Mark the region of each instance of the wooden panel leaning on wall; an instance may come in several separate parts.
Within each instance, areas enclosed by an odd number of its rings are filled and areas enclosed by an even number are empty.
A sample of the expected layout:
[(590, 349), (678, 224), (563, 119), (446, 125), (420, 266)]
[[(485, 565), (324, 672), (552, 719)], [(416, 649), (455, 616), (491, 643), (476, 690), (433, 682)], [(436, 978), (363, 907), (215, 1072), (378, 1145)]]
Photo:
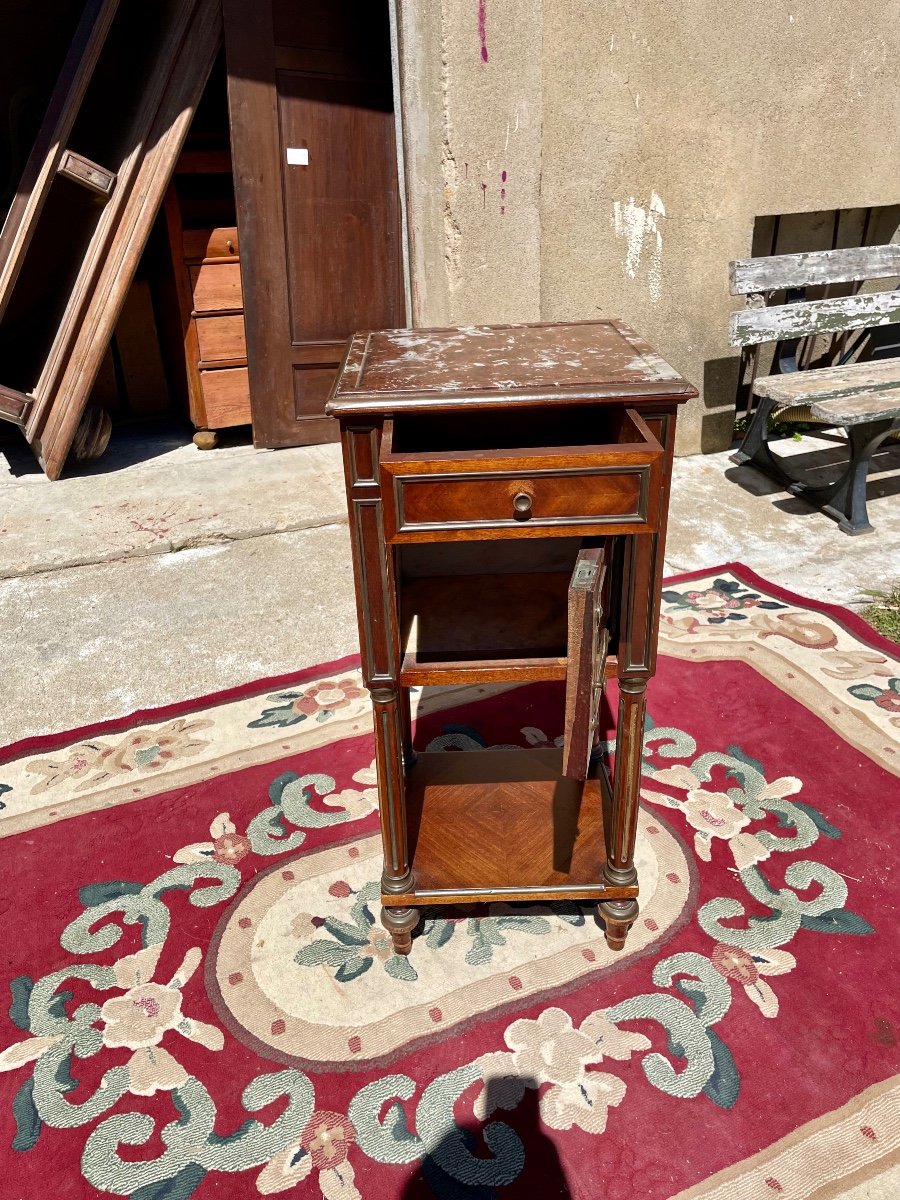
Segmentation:
[(224, 0), (224, 14), (235, 190), (237, 199), (254, 439), (257, 446), (277, 447), (335, 440), (338, 426), (324, 418), (325, 401), (349, 335), (357, 328), (397, 327), (405, 323), (399, 205), (387, 2), (378, 0), (365, 4), (352, 0), (263, 0), (251, 6), (242, 0)]
[[(20, 426), (49, 478), (57, 478), (64, 466), (193, 113), (214, 60), (222, 34), (218, 0), (133, 0), (121, 8), (115, 0), (89, 0), (0, 238), (0, 417)], [(93, 452), (102, 452), (102, 443), (92, 440)]]

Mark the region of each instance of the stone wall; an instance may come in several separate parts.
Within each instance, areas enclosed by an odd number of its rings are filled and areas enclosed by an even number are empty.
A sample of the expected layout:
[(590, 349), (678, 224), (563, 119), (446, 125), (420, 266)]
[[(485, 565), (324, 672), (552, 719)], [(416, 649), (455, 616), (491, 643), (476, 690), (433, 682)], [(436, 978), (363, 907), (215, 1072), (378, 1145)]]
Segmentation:
[[(751, 253), (757, 216), (897, 204), (900, 196), (900, 0), (867, 0), (864, 5), (814, 0), (396, 0), (415, 324), (587, 319), (600, 314), (622, 316), (703, 391), (681, 420), (679, 452), (720, 449), (729, 442), (737, 366), (726, 337), (728, 311), (727, 263)], [(888, 240), (896, 231), (896, 217), (883, 219), (876, 236)], [(842, 235), (852, 239), (853, 220), (847, 220)]]

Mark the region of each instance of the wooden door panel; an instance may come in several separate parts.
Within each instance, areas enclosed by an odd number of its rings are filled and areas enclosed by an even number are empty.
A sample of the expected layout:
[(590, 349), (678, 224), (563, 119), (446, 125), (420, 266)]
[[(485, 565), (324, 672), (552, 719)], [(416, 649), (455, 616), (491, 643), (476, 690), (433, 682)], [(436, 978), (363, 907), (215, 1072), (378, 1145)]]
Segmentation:
[(347, 339), (356, 329), (403, 325), (405, 320), (400, 233), (400, 212), (392, 99), (387, 4), (381, 0), (311, 0), (300, 6), (292, 0), (264, 0), (251, 8), (242, 0), (224, 0), (234, 165), (254, 439), (259, 446), (286, 446), (337, 438), (339, 431), (324, 419), (324, 402)]
[(335, 367), (330, 362), (323, 365), (295, 366), (293, 374), (295, 407), (295, 418), (300, 421), (312, 418), (322, 418), (327, 395), (335, 374)]
[(582, 780), (588, 778), (591, 752), (595, 743), (599, 706), (605, 679), (605, 666), (608, 636), (605, 620), (604, 587), (606, 572), (605, 546), (583, 548), (578, 556), (570, 584), (568, 602), (568, 642), (563, 760), (563, 775)]
[[(291, 72), (279, 72), (279, 110), (284, 170), (288, 285), (291, 310), (291, 335), (294, 343), (339, 339), (358, 328), (379, 328), (396, 321), (396, 290), (397, 236), (399, 228), (393, 113), (376, 106), (385, 100), (366, 83), (313, 79)], [(304, 148), (309, 156), (309, 166), (286, 165), (288, 147)]]

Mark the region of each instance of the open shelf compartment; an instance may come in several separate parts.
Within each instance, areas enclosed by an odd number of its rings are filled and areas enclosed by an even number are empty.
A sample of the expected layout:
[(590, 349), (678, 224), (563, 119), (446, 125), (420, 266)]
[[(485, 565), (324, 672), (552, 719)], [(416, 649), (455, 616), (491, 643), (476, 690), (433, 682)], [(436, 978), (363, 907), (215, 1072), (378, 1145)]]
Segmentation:
[[(443, 543), (398, 547), (397, 562), (401, 639), (401, 683), (405, 686), (566, 680), (568, 664), (568, 600), (572, 574), (582, 541), (577, 538), (558, 538), (525, 545), (508, 542)], [(617, 668), (615, 635), (605, 673), (613, 676)]]
[(442, 901), (527, 901), (533, 898), (590, 901), (635, 897), (636, 887), (609, 887), (602, 882), (605, 853), (603, 826), (604, 795), (608, 795), (608, 781), (604, 770), (583, 782), (563, 777), (561, 752), (555, 749), (527, 749), (421, 754), (407, 773), (406, 795), (409, 840), (416, 891), (402, 896), (384, 896), (385, 903), (422, 905)]

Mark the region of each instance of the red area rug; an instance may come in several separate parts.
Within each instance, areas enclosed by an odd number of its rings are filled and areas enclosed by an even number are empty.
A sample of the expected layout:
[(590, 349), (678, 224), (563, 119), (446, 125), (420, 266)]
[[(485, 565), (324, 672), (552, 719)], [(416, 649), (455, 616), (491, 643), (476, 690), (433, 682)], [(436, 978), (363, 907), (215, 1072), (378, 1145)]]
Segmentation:
[[(345, 661), (99, 727), (15, 746), (0, 759), (0, 942), (10, 1009), (0, 1017), (0, 1144), (5, 1147), (0, 1196), (74, 1198), (111, 1194), (153, 1200), (291, 1194), (329, 1200), (567, 1196), (588, 1200), (730, 1200), (898, 1194), (900, 1130), (894, 810), (900, 761), (900, 651), (847, 612), (799, 600), (733, 565), (666, 584), (659, 673), (651, 688), (638, 848), (642, 913), (623, 954), (609, 953), (589, 910), (494, 906), (454, 916), (427, 913), (408, 959), (396, 957), (377, 921), (380, 862), (368, 703), (354, 663)], [(562, 697), (554, 684), (509, 690), (449, 689), (421, 701), (416, 743), (446, 750), (555, 742), (561, 733)]]

